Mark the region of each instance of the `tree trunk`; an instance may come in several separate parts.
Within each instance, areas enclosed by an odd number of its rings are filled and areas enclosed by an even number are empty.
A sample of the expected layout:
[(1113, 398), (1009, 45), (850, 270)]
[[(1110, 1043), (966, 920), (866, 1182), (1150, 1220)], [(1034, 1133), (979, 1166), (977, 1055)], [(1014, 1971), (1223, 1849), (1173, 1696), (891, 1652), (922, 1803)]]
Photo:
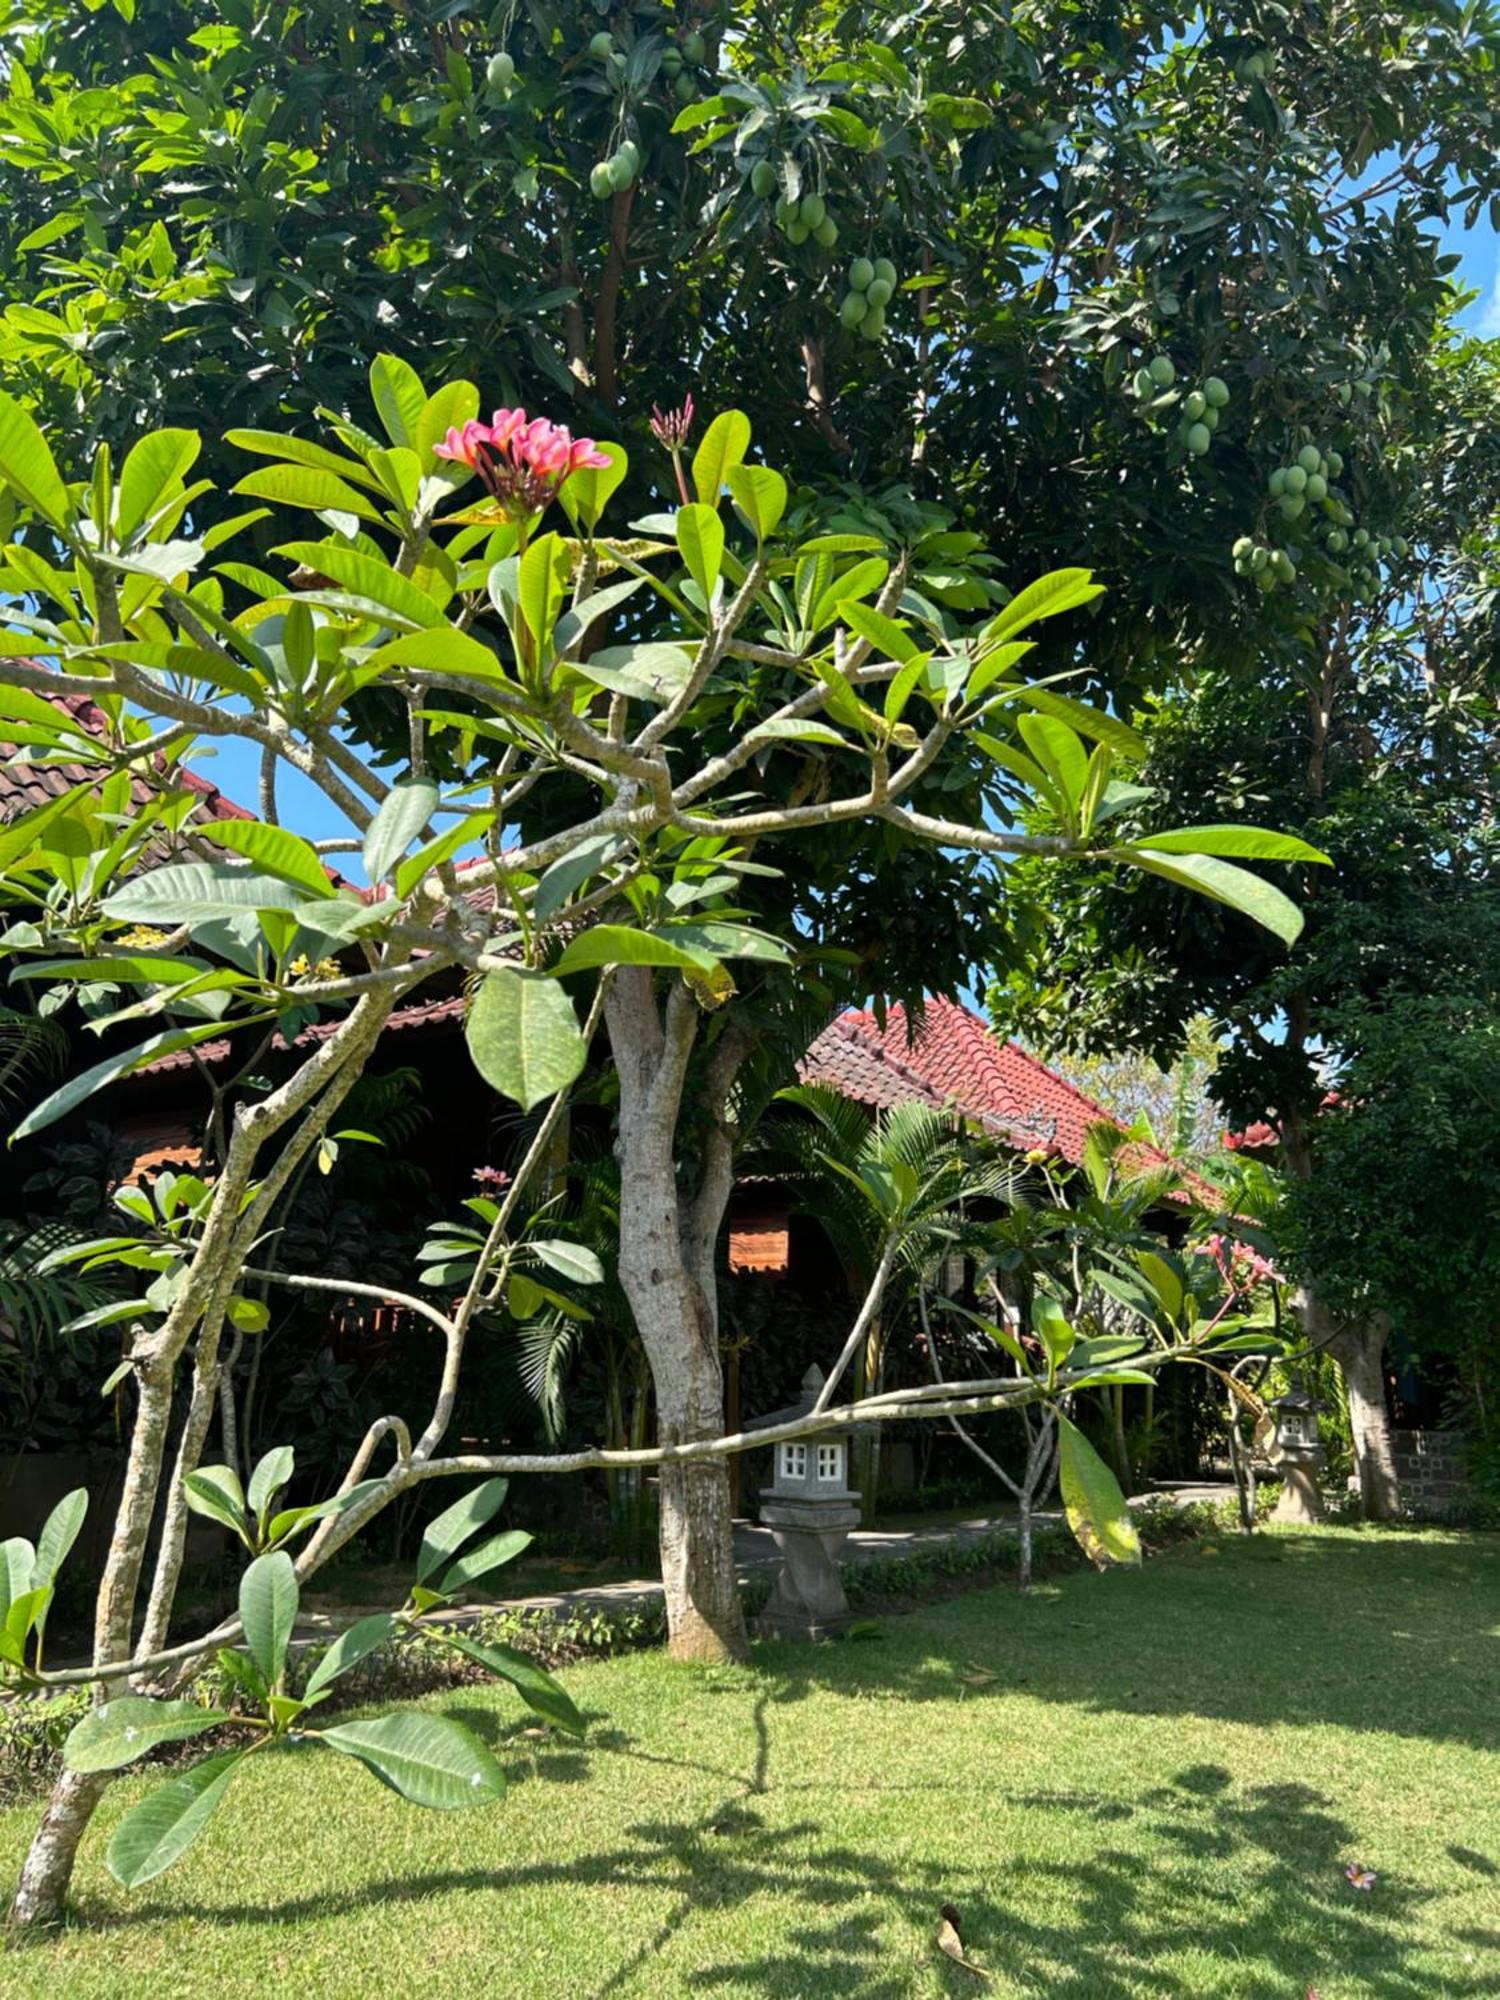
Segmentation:
[[(659, 1496), (659, 1543), (672, 1657), (716, 1662), (746, 1657), (748, 1646), (734, 1558), (730, 1486), (726, 1462), (717, 1459), (661, 1468)], [(667, 1388), (657, 1374), (658, 1411), (662, 1442), (690, 1441), (719, 1434), (722, 1420), (722, 1384), (716, 1354), (711, 1368), (693, 1366), (684, 1378), (673, 1370)]]
[(1395, 1470), (1382, 1367), (1387, 1321), (1380, 1312), (1352, 1325), (1338, 1325), (1311, 1285), (1302, 1287), (1295, 1302), (1305, 1339), (1330, 1353), (1342, 1372), (1348, 1402), (1352, 1445), (1363, 1518), (1373, 1520), (1399, 1518), (1402, 1499)]
[(1330, 1343), (1330, 1351), (1343, 1369), (1356, 1471), (1358, 1476), (1362, 1517), (1368, 1520), (1398, 1519), (1403, 1507), (1392, 1447), (1382, 1362), (1387, 1327), (1382, 1314), (1340, 1333)]
[(1134, 1491), (1134, 1485), (1124, 1417), (1124, 1386), (1116, 1383), (1111, 1389), (1109, 1399), (1111, 1452), (1115, 1462), (1115, 1469), (1122, 1493), (1128, 1496)]
[[(102, 1664), (121, 1662), (121, 1676), (95, 1688), (96, 1703), (126, 1690), (125, 1667), (131, 1650), (134, 1600), (165, 1452), (172, 1400), (173, 1368), (157, 1355), (137, 1365), (139, 1399), (125, 1476), (109, 1551), (96, 1602), (94, 1658)], [(77, 1849), (112, 1773), (81, 1775), (63, 1771), (55, 1781), (42, 1822), (32, 1842), (9, 1912), (9, 1925), (16, 1929), (56, 1924), (63, 1917)]]
[(13, 1929), (40, 1928), (61, 1923), (78, 1847), (113, 1773), (63, 1773), (54, 1785), (41, 1825), (33, 1839), (10, 1907), (9, 1922)]
[[(712, 1282), (712, 1258), (731, 1180), (723, 1159), (709, 1157), (697, 1200), (686, 1204), (680, 1195), (675, 1157), (678, 1120), (688, 1063), (697, 1033), (697, 1003), (681, 980), (670, 986), (664, 1008), (658, 1002), (649, 968), (620, 967), (605, 1007), (620, 1092), (618, 1151), (621, 1185), (619, 1273), (651, 1367), (662, 1443), (703, 1441), (722, 1434), (723, 1385)], [(734, 1561), (729, 1475), (723, 1458), (661, 1468), (659, 1540), (671, 1655), (685, 1660), (722, 1660), (746, 1657), (748, 1644)]]
[[(352, 1015), (280, 1089), (237, 1114), (233, 1139), (217, 1181), (209, 1219), (183, 1286), (161, 1327), (148, 1337), (137, 1327), (131, 1345), (138, 1395), (125, 1476), (96, 1602), (93, 1659), (97, 1668), (119, 1668), (94, 1685), (96, 1706), (128, 1690), (137, 1594), (165, 1459), (178, 1360), (206, 1314), (221, 1308), (227, 1274), (238, 1269), (263, 1218), (258, 1208), (273, 1203), (362, 1069), (398, 996), (393, 992), (362, 997)], [(60, 1774), (26, 1860), (9, 1912), (10, 1927), (23, 1930), (61, 1920), (79, 1843), (113, 1773), (80, 1775)], [(259, 1146), (320, 1097), (246, 1208), (244, 1197)], [(159, 1616), (163, 1631), (170, 1612), (170, 1586)], [(205, 1433), (213, 1403), (197, 1410)], [(216, 1345), (219, 1325), (216, 1317), (208, 1338)]]

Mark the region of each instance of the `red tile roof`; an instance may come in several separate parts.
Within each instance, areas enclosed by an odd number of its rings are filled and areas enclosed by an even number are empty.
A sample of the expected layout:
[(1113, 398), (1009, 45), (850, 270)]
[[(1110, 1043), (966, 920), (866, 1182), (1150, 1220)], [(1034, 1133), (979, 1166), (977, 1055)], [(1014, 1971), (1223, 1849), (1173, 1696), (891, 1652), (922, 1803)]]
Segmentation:
[[(882, 1030), (872, 1012), (849, 1011), (834, 1021), (811, 1046), (798, 1071), (804, 1081), (822, 1083), (877, 1109), (913, 1100), (951, 1109), (1023, 1151), (1042, 1148), (1075, 1165), (1081, 1163), (1088, 1127), (1098, 1123), (1120, 1124), (1107, 1110), (1016, 1044), (999, 1040), (980, 1016), (953, 999), (929, 998), (920, 1020), (910, 1025), (904, 1007), (891, 1007)], [(1132, 1147), (1132, 1160), (1145, 1170), (1170, 1166), (1167, 1156), (1152, 1146)]]
[[(0, 824), (43, 806), (58, 796), (103, 774), (108, 766), (86, 762), (56, 764), (13, 761), (15, 747), (0, 739)], [(183, 765), (168, 766), (166, 758), (156, 758), (156, 769), (170, 776), (171, 784), (199, 796), (195, 817), (253, 819), (256, 815), (224, 796), (219, 789)], [(56, 697), (55, 702), (83, 731), (103, 736), (108, 728), (107, 719), (95, 705), (84, 697)], [(159, 793), (144, 776), (135, 775), (132, 782), (133, 803), (138, 807), (149, 803)]]
[[(229, 1057), (236, 1045), (227, 1037), (204, 1042), (192, 1050), (180, 1050), (164, 1055), (130, 1073), (129, 1077), (149, 1078), (173, 1071), (190, 1069), (201, 1063), (216, 1065)], [(387, 1032), (426, 1027), (462, 1018), (466, 1002), (462, 993), (451, 997), (416, 1004), (393, 1011), (386, 1024)], [(313, 1046), (325, 1040), (341, 1025), (346, 1016), (341, 1014), (309, 1026), (296, 1036), (293, 1046), (300, 1048)]]

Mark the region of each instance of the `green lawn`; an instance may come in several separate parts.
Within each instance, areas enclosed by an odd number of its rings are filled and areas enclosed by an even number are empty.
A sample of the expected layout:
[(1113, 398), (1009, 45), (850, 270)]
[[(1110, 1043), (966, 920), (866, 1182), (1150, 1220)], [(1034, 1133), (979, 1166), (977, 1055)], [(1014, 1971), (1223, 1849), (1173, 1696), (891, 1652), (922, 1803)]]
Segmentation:
[[(672, 1994), (882, 2000), (983, 1990), (931, 1948), (939, 1904), (952, 1899), (997, 1995), (1136, 1996), (1422, 2000), (1500, 1992), (1500, 1540), (1447, 1534), (1326, 1532), (1184, 1545), (1131, 1575), (1068, 1574), (1025, 1601), (996, 1588), (881, 1622), (878, 1638), (810, 1651), (762, 1646), (749, 1669), (690, 1670), (647, 1655), (572, 1670), (565, 1678), (592, 1721), (586, 1748), (523, 1737), (513, 1699), (468, 1689), (433, 1701), (500, 1742), (514, 1783), (506, 1803), (488, 1813), (424, 1815), (333, 1758), (255, 1759), (206, 1836), (178, 1869), (129, 1897), (103, 1874), (100, 1837), (137, 1786), (107, 1800), (80, 1871), (82, 1929), (0, 1961), (6, 1996), (388, 1996), (485, 1993), (497, 2000)], [(0, 1875), (19, 1858), (30, 1816), (0, 1819)], [(1342, 1872), (1356, 1858), (1379, 1871), (1373, 1892), (1355, 1894)], [(970, 1662), (998, 1678), (968, 1687)]]

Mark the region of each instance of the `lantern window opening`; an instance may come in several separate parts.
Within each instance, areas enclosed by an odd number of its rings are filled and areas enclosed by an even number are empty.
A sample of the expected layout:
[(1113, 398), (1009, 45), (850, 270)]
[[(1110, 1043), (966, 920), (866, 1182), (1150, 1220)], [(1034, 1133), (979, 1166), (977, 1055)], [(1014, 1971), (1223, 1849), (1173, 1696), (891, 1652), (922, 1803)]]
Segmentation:
[(839, 1443), (817, 1445), (816, 1474), (819, 1483), (837, 1483), (841, 1481), (843, 1468), (843, 1448)]
[(782, 1443), (780, 1450), (780, 1473), (783, 1479), (805, 1479), (807, 1470), (807, 1447), (803, 1442)]

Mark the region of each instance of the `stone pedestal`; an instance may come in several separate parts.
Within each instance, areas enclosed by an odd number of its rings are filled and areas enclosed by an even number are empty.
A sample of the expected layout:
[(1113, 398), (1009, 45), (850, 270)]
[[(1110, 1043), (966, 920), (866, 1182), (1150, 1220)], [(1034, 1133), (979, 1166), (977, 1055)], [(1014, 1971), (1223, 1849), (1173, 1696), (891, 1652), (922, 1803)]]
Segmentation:
[(755, 1622), (757, 1635), (811, 1641), (833, 1636), (848, 1623), (851, 1615), (837, 1559), (849, 1533), (860, 1523), (860, 1508), (854, 1504), (765, 1500), (759, 1509), (761, 1522), (770, 1529), (783, 1561), (770, 1600)]
[(1323, 1461), (1323, 1454), (1319, 1448), (1309, 1453), (1283, 1456), (1278, 1467), (1282, 1482), (1281, 1494), (1271, 1518), (1275, 1521), (1297, 1525), (1315, 1524), (1323, 1518), (1324, 1508), (1318, 1477)]

